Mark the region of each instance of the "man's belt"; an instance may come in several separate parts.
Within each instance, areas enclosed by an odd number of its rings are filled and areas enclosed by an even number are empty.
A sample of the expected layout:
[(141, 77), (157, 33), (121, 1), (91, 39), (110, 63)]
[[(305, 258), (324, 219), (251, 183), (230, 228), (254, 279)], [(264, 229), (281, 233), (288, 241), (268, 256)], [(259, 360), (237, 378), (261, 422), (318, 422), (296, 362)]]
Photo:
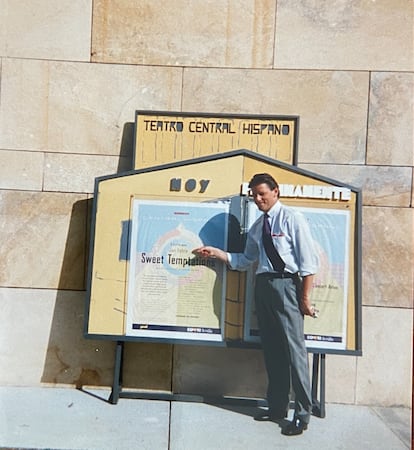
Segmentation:
[(259, 277), (265, 277), (270, 279), (273, 278), (277, 278), (281, 279), (288, 278), (299, 278), (299, 274), (298, 273), (280, 272), (281, 273), (275, 272), (266, 272), (256, 275)]

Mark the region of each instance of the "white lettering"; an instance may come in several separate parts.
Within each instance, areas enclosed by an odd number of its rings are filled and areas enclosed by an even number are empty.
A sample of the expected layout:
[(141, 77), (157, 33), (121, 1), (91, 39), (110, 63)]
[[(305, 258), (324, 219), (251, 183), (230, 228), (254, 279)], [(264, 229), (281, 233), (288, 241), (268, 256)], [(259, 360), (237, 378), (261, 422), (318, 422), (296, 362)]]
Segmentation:
[(308, 185), (302, 185), (283, 184), (279, 185), (280, 197), (303, 198), (310, 198), (331, 200), (348, 201), (351, 199), (351, 191), (349, 188), (332, 186)]

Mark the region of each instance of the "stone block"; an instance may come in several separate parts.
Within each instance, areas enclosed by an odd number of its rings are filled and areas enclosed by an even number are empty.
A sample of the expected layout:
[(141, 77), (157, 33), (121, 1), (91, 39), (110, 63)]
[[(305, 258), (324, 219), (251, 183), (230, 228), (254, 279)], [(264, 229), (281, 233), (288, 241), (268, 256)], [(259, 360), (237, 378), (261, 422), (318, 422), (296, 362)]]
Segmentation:
[(391, 406), (401, 406), (410, 407), (411, 401), (412, 373), (412, 329), (413, 321), (412, 310), (393, 308), (379, 308), (363, 307), (363, 356), (357, 362), (356, 404)]
[(409, 207), (411, 201), (412, 169), (409, 167), (342, 165), (324, 164), (301, 164), (300, 167), (318, 174), (350, 185), (354, 187), (362, 190), (362, 196), (363, 204), (367, 206), (378, 206)]
[(101, 64), (72, 63), (11, 59), (5, 59), (2, 66), (2, 101), (0, 105), (0, 148), (84, 154), (119, 155), (122, 151), (125, 138), (125, 133), (129, 133), (129, 124), (135, 120), (136, 109), (167, 110), (176, 110), (180, 109), (182, 76), (182, 69), (162, 67), (117, 66)]
[(348, 355), (334, 355), (328, 354), (326, 357), (326, 402), (331, 403), (354, 404), (355, 402), (356, 374), (357, 360), (360, 357)]
[(414, 73), (373, 73), (370, 88), (367, 157), (367, 164), (413, 166), (414, 164)]
[(0, 288), (0, 301), (2, 305), (3, 319), (2, 331), (0, 335), (0, 364), (5, 370), (0, 371), (0, 385), (34, 386), (42, 384), (67, 384), (79, 387), (86, 385), (111, 385), (113, 366), (113, 342), (86, 340), (83, 336), (83, 327), (85, 292), (47, 290), (43, 289), (20, 289)]
[(279, 68), (306, 69), (377, 70), (414, 71), (413, 32), (413, 2), (402, 0), (378, 0), (366, 2), (335, 0), (327, 2), (316, 2), (312, 0), (277, 0), (277, 12), (274, 67)]
[(42, 190), (43, 174), (43, 165), (44, 157), (43, 153), (0, 150), (0, 189), (30, 190), (37, 191)]
[(271, 68), (273, 57), (273, 47), (276, 0), (242, 0), (237, 2), (214, 0), (207, 2), (203, 0), (164, 2), (162, 6), (149, 0), (142, 0), (138, 2), (131, 0), (114, 1), (110, 2), (100, 0), (94, 2), (93, 15), (94, 19), (92, 41), (92, 60), (96, 62), (179, 66), (230, 67), (246, 67)]
[(45, 156), (44, 191), (77, 192), (93, 193), (95, 177), (117, 173), (121, 162), (119, 157), (112, 156), (92, 155), (76, 155), (53, 153), (47, 153)]
[(45, 61), (16, 59), (7, 59), (3, 58), (1, 68), (1, 78), (2, 84), (0, 108), (0, 148), (15, 150), (43, 150), (48, 148), (48, 123), (49, 67), (49, 63)]
[(174, 363), (173, 390), (177, 393), (218, 396), (222, 395), (233, 396), (264, 398), (266, 396), (267, 378), (261, 350), (243, 349), (221, 348), (202, 346), (185, 346), (181, 345), (174, 348)]
[(323, 161), (328, 164), (365, 164), (365, 154), (367, 106), (369, 75), (366, 73), (352, 72), (277, 71), (198, 69), (184, 69), (183, 110), (187, 111), (235, 113), (285, 115), (300, 115), (298, 159), (299, 163), (319, 163)]
[(171, 391), (172, 368), (173, 358), (172, 360), (173, 346), (169, 344), (163, 343), (133, 342), (127, 342), (124, 348), (124, 362), (123, 385), (126, 389), (134, 389), (164, 391)]
[(387, 306), (413, 308), (413, 208), (393, 208), (363, 207), (362, 233), (362, 304), (373, 306)]
[(70, 289), (85, 289), (85, 279), (87, 202), (85, 195), (74, 194), (49, 193), (14, 191), (0, 191), (0, 232), (2, 244), (0, 248), (0, 286), (27, 288)]
[(0, 4), (2, 13), (0, 17), (0, 26), (3, 44), (0, 44), (0, 56), (19, 58), (30, 58), (79, 61), (90, 61), (90, 47), (92, 0), (62, 0), (52, 3), (46, 0), (30, 1), (1, 0)]
[[(85, 304), (85, 292), (43, 289), (22, 289), (0, 288), (0, 299), (4, 322), (0, 336), (0, 364), (5, 370), (0, 371), (0, 384), (11, 386), (34, 386), (42, 384), (61, 385), (71, 385), (80, 388), (87, 386), (100, 387), (112, 386), (114, 362), (114, 342), (109, 340), (85, 339), (83, 335)], [(171, 377), (171, 346), (164, 344), (131, 343), (125, 345), (124, 386), (130, 388), (169, 390)]]
[[(174, 373), (173, 384), (175, 392), (199, 395), (221, 395), (258, 398), (262, 399), (266, 397), (267, 377), (261, 350), (239, 349), (223, 349), (219, 348), (176, 346), (174, 354)], [(355, 400), (356, 372), (356, 356), (332, 355), (326, 355), (326, 401), (330, 403), (334, 402), (353, 404)], [(312, 374), (312, 353), (309, 357), (310, 374)]]

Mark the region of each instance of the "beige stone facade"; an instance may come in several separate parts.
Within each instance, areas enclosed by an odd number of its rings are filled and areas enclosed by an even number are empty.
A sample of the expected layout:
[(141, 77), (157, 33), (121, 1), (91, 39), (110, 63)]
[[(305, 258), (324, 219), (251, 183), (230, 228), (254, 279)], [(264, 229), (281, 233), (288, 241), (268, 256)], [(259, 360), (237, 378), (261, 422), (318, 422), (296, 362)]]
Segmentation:
[[(413, 168), (414, 92), (413, 1), (397, 0), (315, 2), (311, 0), (174, 0), (161, 4), (146, 0), (93, 0), (28, 1), (0, 0), (0, 307), (3, 315), (0, 336), (0, 385), (36, 386), (42, 384), (109, 386), (112, 380), (114, 342), (83, 339), (84, 310), (91, 209), (95, 177), (131, 169), (134, 114), (136, 110), (176, 111), (206, 113), (300, 115), (298, 166), (363, 189), (362, 251), (362, 357), (327, 355), (327, 402), (410, 406), (412, 382), (413, 247)], [(161, 344), (131, 343), (126, 345), (125, 385), (133, 387), (181, 392), (255, 396), (264, 396), (266, 379), (260, 351)]]

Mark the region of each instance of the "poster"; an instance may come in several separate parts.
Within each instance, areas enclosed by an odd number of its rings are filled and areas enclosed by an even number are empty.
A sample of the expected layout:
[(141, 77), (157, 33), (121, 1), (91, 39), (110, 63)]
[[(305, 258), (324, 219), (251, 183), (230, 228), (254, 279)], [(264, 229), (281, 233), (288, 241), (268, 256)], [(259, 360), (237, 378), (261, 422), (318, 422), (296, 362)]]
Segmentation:
[[(317, 319), (305, 316), (305, 340), (307, 347), (329, 349), (346, 349), (347, 316), (349, 273), (349, 246), (350, 212), (345, 210), (299, 207), (291, 207), (302, 212), (308, 221), (320, 261), (319, 272), (315, 275), (313, 288), (311, 296), (312, 303), (319, 312)], [(259, 341), (259, 335), (254, 308), (254, 271), (250, 271), (248, 275), (247, 289), (245, 330), (244, 331), (246, 341)], [(249, 202), (249, 228), (261, 213), (253, 202)]]
[(225, 277), (225, 266), (219, 260), (196, 257), (191, 250), (204, 245), (212, 245), (226, 250), (228, 214), (229, 204), (225, 202), (213, 203), (193, 203), (153, 201), (134, 199), (132, 203), (132, 210), (129, 269), (128, 273), (126, 335), (143, 337), (219, 341), (223, 340)]

